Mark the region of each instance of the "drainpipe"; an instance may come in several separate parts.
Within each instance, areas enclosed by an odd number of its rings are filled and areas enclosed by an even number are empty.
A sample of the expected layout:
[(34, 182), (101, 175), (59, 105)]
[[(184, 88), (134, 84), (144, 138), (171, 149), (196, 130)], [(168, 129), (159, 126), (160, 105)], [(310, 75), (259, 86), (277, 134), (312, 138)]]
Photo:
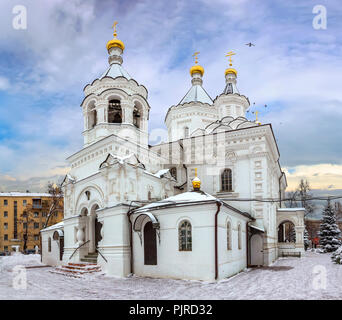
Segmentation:
[(128, 220), (130, 227), (130, 273), (133, 274), (133, 238), (132, 223), (130, 219), (131, 214), (131, 210), (130, 209), (127, 213)]
[(215, 280), (217, 280), (218, 276), (218, 221), (218, 214), (220, 211), (220, 210), (222, 203), (219, 201), (216, 202), (217, 206), (217, 210), (215, 214)]
[(284, 174), (284, 173), (283, 171), (278, 180), (279, 184), (279, 201), (280, 209), (282, 205), (281, 190), (281, 181), (280, 181)]
[(248, 262), (249, 254), (249, 233), (248, 235), (249, 231), (249, 221), (247, 221), (246, 224), (246, 264), (247, 268), (249, 266)]

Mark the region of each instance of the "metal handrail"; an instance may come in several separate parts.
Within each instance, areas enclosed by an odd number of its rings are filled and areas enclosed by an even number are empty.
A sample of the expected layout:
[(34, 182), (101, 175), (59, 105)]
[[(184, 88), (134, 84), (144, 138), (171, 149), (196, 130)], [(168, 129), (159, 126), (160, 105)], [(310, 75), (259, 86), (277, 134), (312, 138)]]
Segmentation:
[(71, 256), (69, 257), (69, 261), (71, 259), (77, 250), (87, 243), (91, 241), (89, 240), (87, 241), (82, 244), (77, 248), (75, 250)]
[(107, 264), (108, 262), (107, 260), (102, 253), (100, 252), (101, 251), (96, 248), (96, 250), (106, 262)]

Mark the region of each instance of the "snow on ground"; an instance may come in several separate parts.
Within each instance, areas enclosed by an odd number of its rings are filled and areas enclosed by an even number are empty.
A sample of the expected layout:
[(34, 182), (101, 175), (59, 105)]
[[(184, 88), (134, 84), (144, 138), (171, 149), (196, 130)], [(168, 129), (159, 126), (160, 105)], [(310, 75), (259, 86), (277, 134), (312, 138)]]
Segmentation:
[[(214, 299), (342, 299), (342, 265), (332, 264), (330, 254), (321, 254), (313, 252), (308, 252), (301, 258), (281, 258), (269, 267), (250, 269), (231, 278), (214, 283), (191, 281), (134, 277), (122, 279), (110, 277), (103, 275), (90, 275), (84, 279), (72, 278), (48, 272), (53, 268), (33, 268), (27, 269), (27, 289), (15, 290), (12, 286), (13, 274), (9, 268), (17, 263), (32, 265), (35, 259), (37, 266), (40, 262), (39, 256), (34, 255), (23, 258), (15, 257), (0, 257), (0, 299), (145, 299), (149, 300), (158, 299), (203, 299), (207, 300)], [(324, 284), (321, 280), (326, 272), (326, 289), (322, 289), (319, 285)], [(5, 266), (1, 270), (1, 265)]]

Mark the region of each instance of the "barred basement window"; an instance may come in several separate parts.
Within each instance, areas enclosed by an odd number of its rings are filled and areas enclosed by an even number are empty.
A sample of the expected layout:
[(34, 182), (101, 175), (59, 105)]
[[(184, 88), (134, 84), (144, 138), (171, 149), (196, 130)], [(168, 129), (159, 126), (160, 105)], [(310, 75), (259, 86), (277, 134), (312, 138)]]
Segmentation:
[(231, 192), (233, 191), (232, 186), (232, 170), (230, 169), (225, 169), (221, 175), (221, 190), (224, 191)]
[(231, 223), (229, 222), (227, 222), (227, 250), (231, 250), (232, 249), (231, 232)]
[(192, 251), (192, 235), (191, 224), (190, 222), (185, 220), (186, 221), (181, 222), (180, 226), (179, 227), (179, 251)]

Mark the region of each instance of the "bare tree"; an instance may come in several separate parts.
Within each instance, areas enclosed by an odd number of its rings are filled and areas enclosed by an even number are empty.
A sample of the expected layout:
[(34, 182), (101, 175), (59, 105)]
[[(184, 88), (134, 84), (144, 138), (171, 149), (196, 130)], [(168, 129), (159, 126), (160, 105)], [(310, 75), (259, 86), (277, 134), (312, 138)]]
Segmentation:
[(48, 192), (51, 196), (48, 202), (47, 206), (48, 208), (46, 220), (44, 224), (43, 229), (47, 227), (51, 218), (55, 213), (60, 211), (63, 210), (63, 192), (61, 186), (55, 184), (49, 183), (47, 187), (48, 188)]
[[(49, 195), (51, 196), (46, 199), (41, 201), (38, 205), (33, 203), (31, 204), (27, 204), (25, 209), (21, 215), (19, 216), (18, 223), (22, 225), (22, 231), (19, 235), (23, 242), (23, 249), (25, 253), (27, 247), (27, 243), (34, 238), (35, 234), (35, 228), (39, 233), (39, 230), (47, 227), (51, 224), (56, 223), (57, 213), (63, 211), (63, 193), (61, 188), (55, 184), (49, 183), (47, 187)], [(35, 223), (40, 224), (36, 226), (35, 227)]]
[(292, 192), (287, 192), (286, 197), (288, 199), (287, 203), (290, 208), (298, 207), (297, 199), (298, 195), (297, 196), (297, 191), (290, 191)]
[(305, 216), (313, 212), (315, 207), (311, 199), (312, 197), (311, 192), (310, 194), (311, 189), (307, 180), (301, 179), (300, 183), (296, 191), (298, 195), (299, 201), (302, 207), (306, 209), (305, 214)]
[(18, 222), (20, 224), (22, 224), (22, 232), (19, 232), (19, 238), (21, 238), (23, 242), (23, 251), (25, 252), (27, 248), (27, 244), (29, 240), (33, 237), (33, 232), (35, 220), (34, 221), (35, 215), (34, 211), (35, 213), (36, 209), (35, 209), (32, 204), (28, 204), (23, 212), (19, 217)]

